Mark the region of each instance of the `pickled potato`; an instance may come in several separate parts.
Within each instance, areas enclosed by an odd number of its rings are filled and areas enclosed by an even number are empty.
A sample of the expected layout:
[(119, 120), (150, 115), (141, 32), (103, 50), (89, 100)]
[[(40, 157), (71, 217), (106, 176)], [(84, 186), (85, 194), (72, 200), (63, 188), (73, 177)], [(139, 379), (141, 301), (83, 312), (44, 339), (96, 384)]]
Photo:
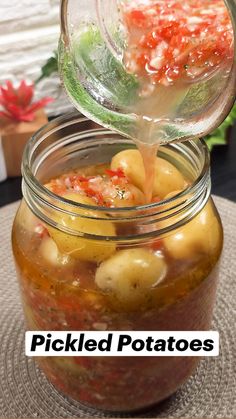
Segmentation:
[(111, 170), (116, 170), (121, 168), (125, 174), (134, 185), (143, 191), (143, 187), (145, 180), (145, 174), (142, 157), (138, 150), (133, 149), (129, 149), (120, 152), (113, 157), (111, 163)]
[(184, 189), (186, 185), (185, 179), (180, 172), (176, 169), (174, 165), (163, 159), (157, 157), (156, 160), (155, 169), (156, 173), (154, 183), (153, 192), (153, 196), (158, 196), (162, 199), (169, 193), (178, 189)]
[[(172, 164), (161, 158), (157, 157), (155, 167), (155, 175), (153, 191), (152, 196), (158, 196), (161, 200), (169, 193), (178, 189), (183, 189), (185, 186), (185, 181), (182, 175)], [(144, 191), (145, 179), (145, 172), (143, 162), (141, 155), (139, 151), (134, 149), (130, 149), (122, 151), (114, 156), (111, 163), (111, 169), (114, 170), (121, 168), (133, 184), (143, 191)]]
[(164, 258), (159, 254), (155, 254), (148, 250), (143, 248), (120, 250), (107, 260), (102, 263), (96, 271), (95, 280), (96, 283), (99, 288), (105, 291), (112, 291), (119, 299), (130, 300), (141, 297), (146, 289), (146, 291), (160, 283), (164, 278), (167, 271), (167, 267)]
[(40, 254), (42, 255), (45, 261), (52, 265), (57, 266), (63, 266), (67, 265), (72, 262), (72, 260), (68, 255), (64, 255), (60, 253), (56, 244), (50, 237), (46, 237), (42, 242), (39, 249)]
[(197, 257), (201, 253), (209, 254), (210, 255), (216, 253), (221, 241), (221, 228), (213, 208), (212, 203), (210, 200), (198, 215), (186, 225), (171, 233), (163, 239), (164, 245), (170, 255), (175, 259), (191, 259)]
[[(78, 235), (67, 234), (67, 233), (59, 230), (51, 226), (47, 225), (47, 228), (51, 237), (55, 242), (60, 252), (70, 255), (84, 261), (99, 262), (103, 261), (113, 254), (116, 248), (115, 244), (111, 242), (99, 242), (95, 240), (87, 239), (83, 238), (80, 234), (86, 233), (94, 235), (107, 236), (115, 236), (115, 228), (112, 222), (104, 220), (100, 220), (96, 219), (101, 215), (96, 211), (83, 209), (73, 210), (79, 213), (78, 215), (89, 217), (94, 217), (95, 219), (83, 218), (61, 213), (60, 215), (56, 215), (55, 219), (60, 225), (77, 231)], [(90, 205), (95, 205), (91, 199), (78, 193), (70, 193), (65, 195), (65, 198), (78, 203)], [(64, 208), (67, 209), (71, 211), (71, 208)], [(102, 217), (106, 218), (105, 213)]]

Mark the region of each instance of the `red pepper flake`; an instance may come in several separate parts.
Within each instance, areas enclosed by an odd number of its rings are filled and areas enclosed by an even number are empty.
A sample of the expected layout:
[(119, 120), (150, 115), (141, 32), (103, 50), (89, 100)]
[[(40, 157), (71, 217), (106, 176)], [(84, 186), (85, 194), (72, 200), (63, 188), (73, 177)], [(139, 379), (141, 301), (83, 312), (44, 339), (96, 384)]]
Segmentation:
[(93, 190), (91, 187), (86, 187), (84, 190), (84, 191), (88, 197), (93, 198), (99, 206), (103, 206), (104, 204), (104, 199), (102, 193), (98, 191)]
[(133, 10), (127, 15), (126, 20), (128, 24), (129, 22), (133, 25), (137, 27), (141, 27), (145, 24), (146, 20), (146, 17), (144, 13), (140, 10)]
[(120, 168), (116, 169), (118, 170), (111, 170), (109, 169), (105, 170), (105, 173), (110, 177), (126, 178), (126, 175), (125, 175), (123, 170)]
[(79, 181), (80, 182), (88, 182), (89, 178), (84, 176), (75, 176), (75, 180)]
[(163, 240), (159, 239), (156, 240), (152, 243), (150, 247), (151, 247), (152, 250), (157, 251), (162, 249), (163, 247)]

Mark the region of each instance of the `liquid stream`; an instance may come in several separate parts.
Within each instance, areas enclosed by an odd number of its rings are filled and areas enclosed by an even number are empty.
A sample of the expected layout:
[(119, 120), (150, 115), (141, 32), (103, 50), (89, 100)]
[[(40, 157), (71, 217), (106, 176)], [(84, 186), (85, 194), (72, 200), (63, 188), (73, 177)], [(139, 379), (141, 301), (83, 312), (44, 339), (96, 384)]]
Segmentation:
[[(122, 64), (114, 57), (108, 41), (95, 25), (84, 21), (73, 33), (71, 41), (72, 47), (67, 58), (62, 51), (62, 75), (66, 87), (76, 106), (93, 119), (103, 125), (127, 135), (133, 139), (142, 155), (146, 176), (145, 194), (147, 202), (151, 202), (153, 182), (155, 174), (155, 159), (160, 145), (173, 141), (202, 136), (206, 133), (224, 111), (227, 100), (227, 90), (233, 59), (233, 32), (229, 14), (222, 0), (215, 0), (213, 11), (210, 3), (197, 0), (188, 0), (181, 3), (175, 0), (171, 0), (167, 7), (165, 2), (148, 0), (144, 1), (128, 2), (122, 0), (118, 2), (120, 9), (119, 26), (121, 30), (120, 37), (124, 36), (123, 57)], [(115, 37), (114, 33), (110, 32), (111, 39)]]

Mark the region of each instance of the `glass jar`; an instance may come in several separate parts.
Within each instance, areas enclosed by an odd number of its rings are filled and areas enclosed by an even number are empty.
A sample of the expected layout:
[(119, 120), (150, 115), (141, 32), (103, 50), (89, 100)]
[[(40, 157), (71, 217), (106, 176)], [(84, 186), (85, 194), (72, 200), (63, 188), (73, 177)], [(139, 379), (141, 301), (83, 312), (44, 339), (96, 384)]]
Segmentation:
[[(12, 237), (14, 257), (19, 280), (27, 327), (30, 330), (43, 330), (90, 331), (97, 330), (200, 331), (210, 329), (223, 239), (222, 228), (218, 213), (210, 196), (209, 152), (201, 140), (163, 146), (159, 152), (160, 157), (174, 164), (189, 182), (189, 186), (183, 191), (162, 201), (139, 207), (114, 208), (96, 207), (73, 202), (55, 195), (43, 186), (48, 180), (74, 168), (106, 163), (119, 151), (135, 148), (132, 141), (98, 126), (77, 114), (72, 114), (50, 122), (31, 139), (25, 151), (23, 165), (23, 199), (14, 221)], [(87, 405), (108, 411), (133, 411), (149, 407), (171, 395), (186, 381), (196, 368), (199, 358), (193, 357), (49, 357), (36, 359), (50, 381), (60, 390), (69, 396)], [(138, 267), (137, 260), (146, 262), (146, 268)], [(156, 279), (153, 283), (153, 271)]]

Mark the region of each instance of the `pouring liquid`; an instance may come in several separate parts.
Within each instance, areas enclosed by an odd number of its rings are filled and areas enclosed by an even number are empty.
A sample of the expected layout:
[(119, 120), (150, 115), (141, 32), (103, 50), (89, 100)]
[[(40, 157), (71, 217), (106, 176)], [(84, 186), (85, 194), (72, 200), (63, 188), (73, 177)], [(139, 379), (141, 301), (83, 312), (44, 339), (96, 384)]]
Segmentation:
[(136, 144), (141, 154), (143, 162), (145, 174), (144, 192), (146, 201), (147, 204), (151, 202), (152, 200), (152, 194), (155, 176), (155, 166), (156, 156), (158, 152), (159, 146), (158, 144), (153, 145), (149, 145), (138, 141), (139, 140), (135, 140)]
[(228, 88), (233, 62), (233, 33), (231, 21), (223, 0), (215, 0), (213, 9), (210, 2), (203, 2), (199, 0), (187, 0), (182, 3), (172, 0), (168, 3), (158, 0), (139, 0), (135, 2), (117, 1), (121, 6), (121, 18), (123, 27), (126, 32), (122, 63), (115, 57), (97, 23), (84, 21), (75, 30), (72, 26), (70, 45), (68, 49), (61, 43), (61, 73), (66, 89), (77, 108), (100, 124), (127, 136), (135, 141), (142, 155), (146, 174), (146, 200), (150, 203), (152, 186), (155, 173), (154, 163), (160, 145), (175, 141), (180, 141), (205, 135), (224, 114), (229, 95)]

